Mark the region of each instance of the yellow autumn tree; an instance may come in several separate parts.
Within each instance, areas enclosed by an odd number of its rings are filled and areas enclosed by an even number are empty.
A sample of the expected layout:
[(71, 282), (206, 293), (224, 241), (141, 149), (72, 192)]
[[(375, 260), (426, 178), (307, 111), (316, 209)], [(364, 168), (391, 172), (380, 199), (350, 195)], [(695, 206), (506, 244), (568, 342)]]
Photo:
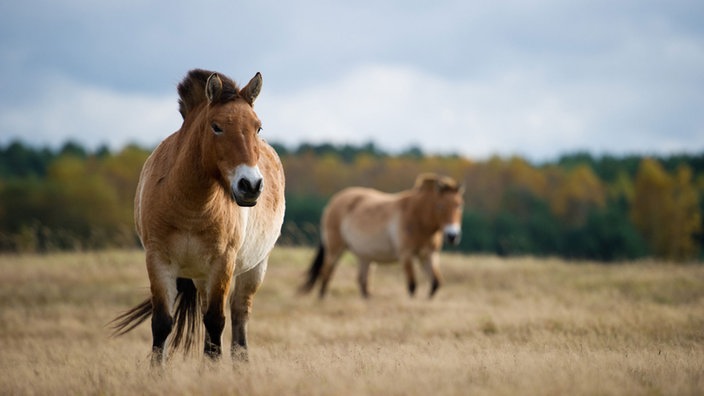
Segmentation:
[(467, 194), (467, 206), (491, 214), (497, 214), (502, 208), (502, 201), (508, 191), (521, 192), (540, 198), (544, 197), (547, 186), (547, 180), (541, 172), (522, 158), (514, 157), (505, 160), (497, 156), (493, 156), (489, 160), (482, 163), (473, 164), (469, 163), (464, 169)]
[(55, 229), (72, 233), (76, 239), (73, 248), (78, 248), (80, 244), (87, 242), (89, 247), (106, 246), (113, 242), (113, 238), (121, 227), (119, 195), (115, 189), (97, 171), (99, 164), (95, 158), (83, 159), (71, 156), (63, 156), (52, 163), (47, 172), (47, 182), (51, 187), (49, 199), (51, 204), (45, 218), (41, 219), (42, 224), (48, 225)]
[(605, 189), (601, 181), (594, 173), (589, 165), (580, 165), (565, 174), (561, 181), (551, 193), (550, 202), (552, 211), (560, 218), (568, 224), (572, 226), (581, 226), (585, 221), (590, 211), (595, 208), (602, 208), (605, 204)]
[(673, 238), (671, 250), (675, 259), (682, 260), (688, 259), (697, 256), (699, 249), (699, 245), (695, 239), (696, 235), (701, 232), (701, 212), (699, 204), (698, 193), (692, 181), (692, 170), (687, 166), (680, 166), (677, 171), (674, 178), (674, 185), (673, 198), (675, 211), (673, 212), (672, 225)]
[(670, 176), (657, 161), (650, 159), (645, 159), (641, 162), (635, 181), (633, 202), (631, 209), (631, 220), (641, 233), (656, 256), (672, 260), (681, 261), (694, 257), (698, 252), (698, 246), (694, 238), (697, 232), (701, 231), (701, 215), (698, 202), (698, 194), (692, 183), (692, 173), (690, 168), (682, 166), (678, 169), (674, 177)]
[(324, 194), (320, 190), (314, 179), (311, 175), (315, 170), (317, 162), (317, 157), (311, 152), (307, 152), (299, 155), (289, 155), (282, 157), (282, 162), (285, 170), (287, 183), (286, 184), (286, 193), (294, 195), (320, 195)]
[(142, 167), (150, 152), (133, 145), (129, 145), (114, 155), (107, 156), (102, 162), (100, 169), (100, 177), (116, 191), (119, 207), (119, 212), (113, 215), (119, 216), (121, 226), (125, 229), (125, 233), (133, 231), (133, 204), (139, 177)]

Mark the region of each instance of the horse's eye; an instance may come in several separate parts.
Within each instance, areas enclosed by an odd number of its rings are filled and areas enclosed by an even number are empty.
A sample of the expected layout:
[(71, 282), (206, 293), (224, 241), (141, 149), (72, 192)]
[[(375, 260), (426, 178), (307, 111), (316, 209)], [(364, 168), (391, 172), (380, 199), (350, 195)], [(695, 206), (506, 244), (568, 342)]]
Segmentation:
[(223, 132), (223, 131), (216, 123), (212, 123), (211, 126), (212, 131), (217, 135), (222, 134)]
[(257, 131), (257, 135), (258, 134), (262, 131), (262, 127), (259, 127)]

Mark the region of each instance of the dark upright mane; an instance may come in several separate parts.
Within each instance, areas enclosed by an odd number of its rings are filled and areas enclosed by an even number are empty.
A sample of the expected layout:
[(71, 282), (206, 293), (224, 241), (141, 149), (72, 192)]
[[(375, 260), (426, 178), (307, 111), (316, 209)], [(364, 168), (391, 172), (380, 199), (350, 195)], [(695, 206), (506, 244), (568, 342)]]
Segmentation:
[(423, 173), (418, 176), (415, 183), (414, 188), (423, 190), (424, 189), (430, 189), (428, 190), (436, 189), (440, 192), (457, 192), (461, 189), (459, 183), (452, 178), (431, 173)]
[[(206, 101), (205, 88), (208, 77), (215, 72), (199, 69), (192, 69), (178, 86), (179, 100), (179, 112), (185, 120), (188, 113), (202, 103)], [(223, 103), (234, 100), (239, 97), (239, 88), (233, 80), (219, 73), (218, 74), (223, 84), (222, 89), (222, 93), (216, 103)]]

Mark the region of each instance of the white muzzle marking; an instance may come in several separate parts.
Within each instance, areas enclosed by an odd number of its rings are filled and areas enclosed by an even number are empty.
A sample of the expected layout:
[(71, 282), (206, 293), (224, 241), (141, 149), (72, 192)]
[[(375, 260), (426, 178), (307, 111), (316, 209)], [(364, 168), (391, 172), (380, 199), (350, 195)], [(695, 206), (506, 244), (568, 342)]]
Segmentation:
[(459, 224), (453, 224), (455, 223), (446, 225), (443, 229), (443, 233), (446, 241), (451, 244), (455, 245), (459, 244), (461, 236), (461, 228)]
[(263, 188), (263, 178), (258, 166), (240, 165), (236, 167), (234, 172), (230, 178), (230, 182), (232, 195), (237, 204), (241, 206), (254, 206)]

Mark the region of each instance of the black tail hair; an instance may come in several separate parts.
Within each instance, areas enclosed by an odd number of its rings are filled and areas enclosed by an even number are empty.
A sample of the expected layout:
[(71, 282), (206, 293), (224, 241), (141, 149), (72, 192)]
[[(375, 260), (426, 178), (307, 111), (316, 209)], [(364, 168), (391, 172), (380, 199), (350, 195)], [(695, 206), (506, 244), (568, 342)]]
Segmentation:
[(309, 293), (313, 288), (321, 272), (324, 263), (325, 251), (324, 247), (321, 242), (315, 258), (307, 272), (307, 278), (305, 282), (299, 288), (299, 293), (304, 294)]
[[(175, 314), (175, 320), (176, 326), (174, 335), (172, 339), (171, 344), (174, 350), (181, 348), (187, 353), (200, 338), (200, 330), (199, 321), (201, 318), (197, 290), (192, 280), (185, 278), (177, 278), (177, 292)], [(152, 315), (152, 298), (148, 298), (131, 309), (112, 320), (109, 324), (113, 331), (111, 336), (121, 336), (131, 331), (147, 319)]]
[(200, 334), (202, 327), (199, 325), (202, 318), (200, 311), (200, 304), (198, 300), (198, 294), (194, 283), (191, 279), (183, 278), (177, 278), (177, 293), (175, 313), (175, 321), (176, 325), (175, 334), (172, 340), (172, 346), (176, 350), (182, 347), (186, 354), (201, 338)]

